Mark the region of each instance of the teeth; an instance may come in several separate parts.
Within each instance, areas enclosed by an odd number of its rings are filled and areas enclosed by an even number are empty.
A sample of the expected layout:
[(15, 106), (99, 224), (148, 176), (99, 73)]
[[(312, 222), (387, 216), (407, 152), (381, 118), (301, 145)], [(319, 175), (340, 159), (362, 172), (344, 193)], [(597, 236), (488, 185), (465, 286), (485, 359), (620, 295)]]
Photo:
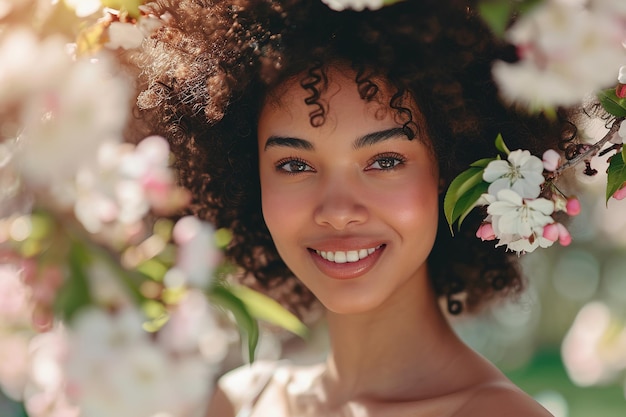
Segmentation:
[(322, 251), (316, 250), (315, 252), (323, 258), (323, 259), (340, 264), (347, 263), (356, 262), (367, 257), (376, 251), (376, 250), (382, 246), (382, 245), (375, 248), (370, 248), (357, 250), (347, 251)]

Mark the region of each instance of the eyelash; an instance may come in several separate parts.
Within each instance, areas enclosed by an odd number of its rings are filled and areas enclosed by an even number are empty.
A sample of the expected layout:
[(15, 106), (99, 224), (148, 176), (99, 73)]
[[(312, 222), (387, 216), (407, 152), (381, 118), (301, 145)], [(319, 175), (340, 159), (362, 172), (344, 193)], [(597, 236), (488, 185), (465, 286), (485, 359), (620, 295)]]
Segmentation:
[[(367, 166), (366, 170), (371, 170), (390, 171), (396, 169), (402, 165), (406, 162), (406, 158), (402, 155), (394, 152), (386, 153), (376, 155), (367, 162)], [(378, 161), (380, 166), (380, 160), (393, 160), (393, 166), (385, 168), (381, 166), (380, 168), (372, 168), (370, 167)]]
[[(372, 170), (389, 171), (396, 169), (407, 161), (403, 155), (393, 152), (387, 153), (379, 154), (367, 161), (366, 171)], [(296, 175), (305, 172), (315, 172), (315, 170), (303, 159), (296, 157), (288, 157), (280, 160), (275, 164), (276, 170), (287, 175)], [(372, 168), (372, 165), (378, 162), (380, 167), (380, 160), (393, 160), (393, 166), (389, 167)], [(288, 165), (293, 163), (298, 164), (305, 169), (303, 170), (289, 170), (285, 169)]]
[[(304, 160), (300, 158), (296, 157), (290, 157), (279, 160), (275, 165), (276, 170), (282, 173), (289, 175), (295, 175), (304, 172), (314, 172), (314, 169)], [(293, 163), (300, 164), (310, 169), (300, 170), (302, 171), (294, 170), (289, 171), (285, 169), (286, 165)]]

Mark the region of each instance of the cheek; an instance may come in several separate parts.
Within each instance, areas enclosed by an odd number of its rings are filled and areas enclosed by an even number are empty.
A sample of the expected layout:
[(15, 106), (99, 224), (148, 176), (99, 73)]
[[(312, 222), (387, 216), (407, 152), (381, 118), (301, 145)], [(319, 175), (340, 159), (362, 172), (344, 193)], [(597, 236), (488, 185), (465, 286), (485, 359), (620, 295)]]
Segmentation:
[(397, 189), (396, 192), (388, 192), (384, 195), (380, 197), (381, 203), (390, 210), (397, 228), (404, 232), (411, 231), (418, 233), (423, 237), (432, 235), (434, 237), (438, 225), (439, 207), (438, 181), (433, 177), (429, 176), (423, 181), (415, 181)]
[(281, 242), (289, 238), (289, 233), (298, 229), (298, 225), (302, 223), (302, 216), (305, 210), (303, 206), (305, 203), (302, 198), (294, 198), (293, 193), (288, 192), (284, 187), (278, 187), (274, 186), (268, 181), (263, 181), (263, 177), (261, 177), (261, 197), (263, 216), (266, 224), (277, 247), (281, 246)]

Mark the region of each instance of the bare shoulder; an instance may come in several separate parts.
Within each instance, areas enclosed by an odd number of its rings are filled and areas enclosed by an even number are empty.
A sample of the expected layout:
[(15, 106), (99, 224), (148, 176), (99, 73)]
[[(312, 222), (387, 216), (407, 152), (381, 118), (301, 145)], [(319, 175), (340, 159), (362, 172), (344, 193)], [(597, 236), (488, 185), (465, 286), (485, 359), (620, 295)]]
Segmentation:
[(454, 413), (453, 417), (488, 417), (492, 416), (496, 417), (554, 417), (544, 408), (531, 397), (509, 382), (501, 382), (486, 385), (477, 389), (473, 393), (458, 411)]
[(276, 367), (276, 363), (269, 361), (258, 361), (251, 365), (245, 365), (230, 371), (222, 376), (219, 380), (213, 393), (207, 412), (206, 417), (235, 417), (240, 410), (247, 405), (252, 403), (255, 399), (263, 390), (269, 381)]

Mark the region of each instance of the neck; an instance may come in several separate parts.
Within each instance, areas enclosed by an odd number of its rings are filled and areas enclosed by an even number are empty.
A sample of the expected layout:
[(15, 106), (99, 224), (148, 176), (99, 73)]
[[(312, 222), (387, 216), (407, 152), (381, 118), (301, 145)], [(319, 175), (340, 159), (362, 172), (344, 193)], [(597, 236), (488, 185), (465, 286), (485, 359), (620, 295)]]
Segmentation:
[(439, 307), (428, 277), (424, 275), (418, 279), (410, 280), (402, 291), (397, 291), (396, 296), (374, 311), (361, 314), (345, 315), (328, 312), (327, 317), (331, 346), (331, 352), (327, 361), (326, 382), (338, 403), (356, 399), (387, 400), (402, 400), (415, 399), (415, 393), (420, 392), (426, 397), (442, 387), (436, 382), (437, 378), (450, 384), (450, 377), (454, 370), (452, 364), (464, 347), (450, 328)]

